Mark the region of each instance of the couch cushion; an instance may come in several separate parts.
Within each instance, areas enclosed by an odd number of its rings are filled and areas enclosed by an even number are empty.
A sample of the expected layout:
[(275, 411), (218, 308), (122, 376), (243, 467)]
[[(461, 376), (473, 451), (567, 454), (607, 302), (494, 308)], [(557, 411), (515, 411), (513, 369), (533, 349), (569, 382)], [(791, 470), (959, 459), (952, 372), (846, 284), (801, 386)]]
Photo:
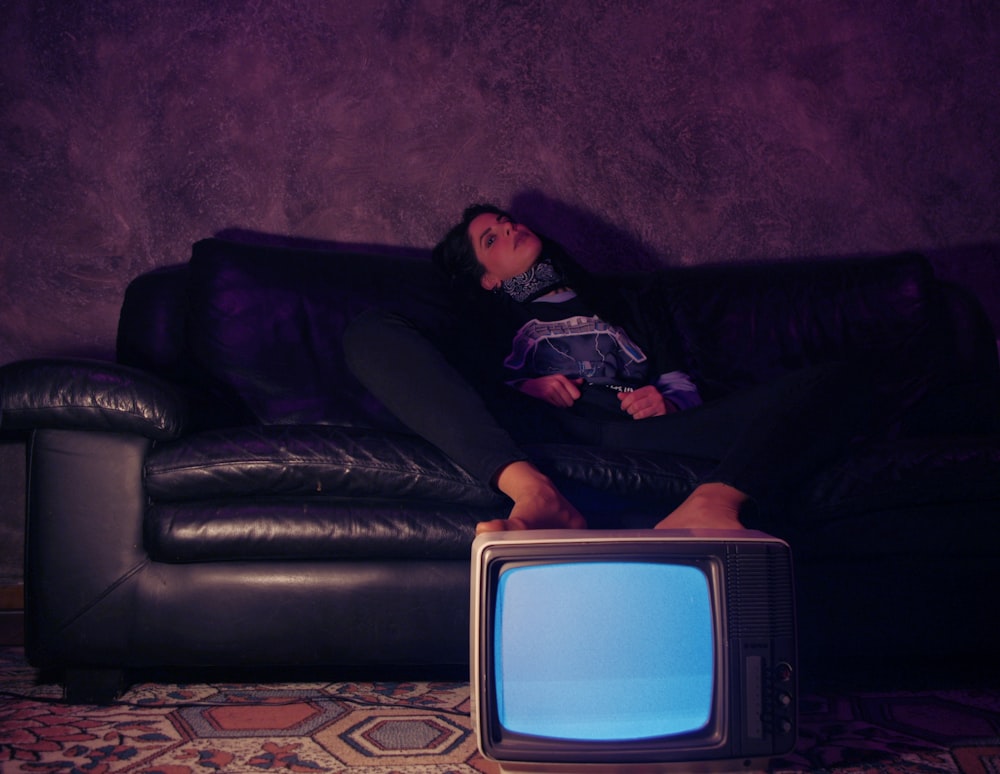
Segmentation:
[[(803, 511), (808, 515), (804, 520), (816, 525), (867, 517), (874, 510), (906, 510), (928, 505), (939, 506), (956, 503), (955, 520), (962, 519), (961, 509), (967, 504), (977, 502), (996, 502), (1000, 497), (1000, 445), (996, 436), (954, 436), (930, 438), (916, 438), (874, 443), (819, 473), (804, 491)], [(890, 531), (900, 533), (895, 538), (905, 542), (903, 534), (913, 531), (904, 524), (892, 524)], [(922, 545), (934, 547), (936, 538), (932, 530), (919, 536)]]
[(661, 511), (678, 503), (718, 464), (714, 461), (688, 456), (647, 451), (599, 447), (576, 444), (547, 443), (527, 445), (525, 449), (529, 456), (546, 474), (560, 483), (560, 488), (574, 487), (583, 491), (609, 493), (615, 497), (658, 506)]
[(787, 371), (832, 360), (851, 361), (873, 375), (880, 389), (895, 396), (900, 412), (923, 395), (931, 380), (937, 346), (933, 335), (940, 304), (930, 264), (916, 253), (893, 256), (846, 260), (740, 265), (677, 270), (665, 275), (676, 324), (696, 377), (709, 398), (770, 379)]
[(211, 239), (195, 243), (190, 264), (189, 342), (195, 358), (217, 383), (220, 393), (243, 403), (257, 421), (264, 424), (375, 423), (399, 426), (361, 386), (346, 368), (340, 342), (345, 325), (359, 312), (373, 305), (387, 305), (425, 317), (447, 314), (448, 306), (439, 290), (437, 276), (427, 260), (357, 253), (260, 247)]
[(314, 498), (329, 497), (373, 497), (408, 502), (446, 502), (478, 506), (495, 505), (506, 498), (478, 482), (433, 446), (414, 436), (356, 427), (274, 425), (204, 431), (155, 447), (148, 456), (145, 474), (147, 491), (153, 500), (174, 501), (298, 496)]
[(256, 560), (338, 560), (362, 562), (369, 560), (467, 560), (477, 521), (504, 517), (507, 507), (482, 508), (440, 504), (337, 497), (317, 498), (274, 498), (154, 504), (147, 512), (144, 523), (144, 544), (152, 560), (169, 562), (251, 561)]
[[(477, 507), (491, 507), (508, 502), (507, 498), (476, 480), (427, 441), (413, 435), (360, 427), (275, 425), (218, 429), (192, 434), (171, 442), (157, 445), (148, 455), (145, 472), (147, 493), (156, 502), (275, 497), (353, 497), (410, 502), (444, 502)], [(583, 492), (606, 492), (630, 501), (667, 505), (681, 500), (713, 466), (710, 461), (676, 455), (590, 447), (573, 444), (537, 444), (526, 447), (526, 452), (548, 475)]]

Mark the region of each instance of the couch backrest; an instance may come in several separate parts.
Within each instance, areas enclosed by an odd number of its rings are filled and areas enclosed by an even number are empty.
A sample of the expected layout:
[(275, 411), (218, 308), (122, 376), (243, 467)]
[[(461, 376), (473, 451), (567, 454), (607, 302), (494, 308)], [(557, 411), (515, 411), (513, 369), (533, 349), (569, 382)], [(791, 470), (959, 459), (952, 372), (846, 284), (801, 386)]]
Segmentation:
[(669, 286), (677, 328), (692, 359), (694, 369), (705, 380), (727, 390), (762, 381), (781, 372), (834, 358), (844, 360), (908, 352), (931, 333), (935, 314), (935, 281), (928, 264), (915, 254), (879, 258), (742, 264), (671, 270), (663, 280)]
[[(344, 328), (354, 316), (370, 306), (385, 305), (422, 317), (447, 314), (449, 304), (426, 259), (258, 246), (208, 239), (195, 244), (189, 264), (156, 271), (134, 280), (125, 296), (119, 332), (119, 359), (190, 387), (192, 396), (212, 398), (199, 406), (206, 425), (251, 421), (268, 424), (394, 422), (347, 370), (340, 343)], [(764, 380), (788, 369), (831, 360), (852, 360), (877, 371), (887, 388), (904, 394), (913, 405), (956, 370), (956, 359), (997, 364), (989, 333), (976, 336), (978, 343), (970, 348), (967, 330), (955, 330), (938, 284), (926, 260), (916, 254), (878, 258), (664, 269), (643, 282), (645, 298), (652, 297), (679, 336), (686, 367), (710, 396)], [(965, 316), (977, 317), (975, 301), (962, 300)], [(995, 385), (996, 373), (983, 375)]]

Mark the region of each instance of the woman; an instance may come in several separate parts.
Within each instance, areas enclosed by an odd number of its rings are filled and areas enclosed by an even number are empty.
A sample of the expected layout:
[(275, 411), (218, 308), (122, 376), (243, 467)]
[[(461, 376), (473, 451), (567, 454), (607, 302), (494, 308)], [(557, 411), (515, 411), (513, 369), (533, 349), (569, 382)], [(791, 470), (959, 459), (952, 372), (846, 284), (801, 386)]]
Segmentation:
[[(845, 383), (850, 375), (840, 368), (807, 369), (774, 383), (704, 404), (692, 379), (677, 368), (667, 332), (655, 324), (636, 299), (601, 291), (558, 245), (537, 234), (494, 205), (474, 205), (434, 250), (434, 262), (455, 288), (464, 319), (479, 318), (477, 338), (461, 347), (464, 362), (486, 359), (479, 372), (487, 392), (477, 391), (413, 321), (388, 312), (373, 312), (356, 319), (345, 337), (345, 349), (354, 374), (401, 419), (474, 475), (509, 496), (513, 504), (508, 518), (478, 524), (477, 531), (586, 527), (586, 520), (522, 451), (518, 440), (564, 440), (622, 448), (647, 449), (717, 459), (717, 466), (657, 528), (741, 529), (741, 512), (750, 500), (768, 501), (794, 478), (842, 449), (856, 423), (842, 420), (863, 402)], [(823, 423), (817, 443), (816, 422)]]

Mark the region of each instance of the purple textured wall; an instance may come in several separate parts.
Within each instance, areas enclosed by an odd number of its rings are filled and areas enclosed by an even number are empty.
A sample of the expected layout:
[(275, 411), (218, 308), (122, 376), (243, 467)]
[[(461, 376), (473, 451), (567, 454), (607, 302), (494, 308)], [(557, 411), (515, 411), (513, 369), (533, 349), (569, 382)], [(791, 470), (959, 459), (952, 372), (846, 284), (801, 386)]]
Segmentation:
[[(8, 0), (0, 5), (0, 309), (0, 363), (39, 354), (110, 354), (122, 292), (129, 278), (154, 266), (184, 261), (194, 240), (229, 229), (356, 243), (428, 247), (471, 200), (488, 199), (541, 213), (553, 233), (598, 269), (1000, 243), (997, 136), (1000, 128), (1000, 6), (989, 0), (760, 0), (600, 0), (497, 2), (454, 0), (178, 0), (169, 3)], [(980, 287), (997, 254), (988, 251), (946, 270)]]

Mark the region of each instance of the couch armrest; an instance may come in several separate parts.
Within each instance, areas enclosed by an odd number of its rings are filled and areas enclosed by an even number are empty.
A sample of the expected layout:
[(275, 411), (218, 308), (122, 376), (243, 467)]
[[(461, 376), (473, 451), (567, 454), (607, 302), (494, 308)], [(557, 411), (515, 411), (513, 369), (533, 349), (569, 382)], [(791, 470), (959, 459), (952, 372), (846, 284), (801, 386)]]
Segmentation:
[(183, 399), (169, 384), (140, 370), (105, 361), (77, 359), (32, 359), (10, 363), (0, 368), (0, 424), (5, 429), (32, 429), (39, 428), (89, 430), (133, 433), (154, 440), (167, 440), (179, 437), (186, 422), (187, 411)]

